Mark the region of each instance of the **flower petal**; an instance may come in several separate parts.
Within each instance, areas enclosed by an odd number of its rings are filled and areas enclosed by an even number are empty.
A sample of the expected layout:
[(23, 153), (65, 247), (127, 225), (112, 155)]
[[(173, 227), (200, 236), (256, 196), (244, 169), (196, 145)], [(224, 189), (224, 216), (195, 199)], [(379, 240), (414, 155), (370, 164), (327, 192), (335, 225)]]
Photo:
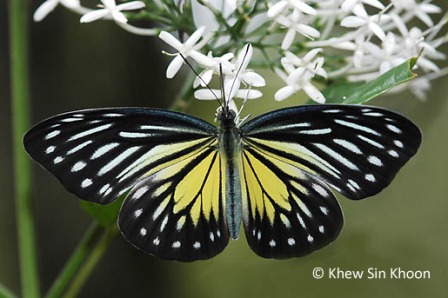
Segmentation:
[(182, 65), (184, 61), (182, 57), (180, 55), (176, 55), (176, 56), (169, 65), (166, 72), (166, 77), (170, 79), (174, 77), (177, 73)]
[(88, 23), (102, 18), (108, 15), (109, 15), (110, 11), (107, 9), (101, 9), (93, 11), (92, 11), (85, 14), (81, 17), (80, 22), (83, 23)]
[(145, 7), (145, 3), (141, 1), (131, 1), (133, 2), (129, 2), (121, 4), (118, 5), (117, 8), (122, 11), (123, 10), (133, 10), (140, 9)]
[(55, 9), (59, 2), (58, 0), (47, 0), (38, 7), (35, 12), (33, 16), (33, 20), (36, 22), (38, 22), (45, 18), (47, 15)]
[(293, 87), (291, 86), (286, 86), (281, 88), (275, 93), (275, 95), (274, 96), (276, 101), (281, 101), (289, 97), (294, 94), (295, 91)]
[(183, 44), (179, 41), (170, 33), (165, 31), (161, 31), (159, 35), (159, 38), (172, 47), (178, 51), (181, 51), (183, 47)]
[(248, 85), (255, 87), (262, 87), (266, 85), (266, 83), (263, 77), (260, 75), (252, 71), (250, 71), (243, 73), (241, 76), (242, 81)]

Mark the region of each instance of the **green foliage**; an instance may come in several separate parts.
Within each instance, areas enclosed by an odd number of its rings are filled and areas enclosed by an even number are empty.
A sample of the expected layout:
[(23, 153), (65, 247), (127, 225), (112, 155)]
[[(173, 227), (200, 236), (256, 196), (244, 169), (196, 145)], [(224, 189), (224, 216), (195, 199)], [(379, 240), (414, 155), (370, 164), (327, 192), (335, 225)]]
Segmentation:
[(84, 211), (91, 216), (102, 226), (107, 227), (115, 224), (117, 219), (118, 213), (120, 209), (125, 196), (126, 195), (122, 195), (122, 196), (112, 203), (107, 205), (101, 205), (94, 203), (86, 201), (81, 201), (80, 204)]
[(408, 81), (416, 77), (416, 74), (411, 71), (418, 58), (413, 58), (409, 60), (385, 73), (376, 79), (366, 83), (335, 83), (324, 90), (323, 93), (326, 98), (328, 103), (355, 104), (360, 104), (365, 103), (374, 98), (386, 92), (392, 88)]

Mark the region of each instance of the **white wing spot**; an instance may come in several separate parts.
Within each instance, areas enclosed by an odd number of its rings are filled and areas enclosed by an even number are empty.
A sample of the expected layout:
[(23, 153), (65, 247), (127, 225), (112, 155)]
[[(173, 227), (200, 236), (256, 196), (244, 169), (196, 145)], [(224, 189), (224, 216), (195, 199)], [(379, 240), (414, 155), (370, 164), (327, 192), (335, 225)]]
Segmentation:
[(84, 188), (88, 187), (88, 186), (92, 185), (92, 180), (87, 178), (88, 179), (84, 179), (81, 184), (81, 187)]
[(196, 241), (193, 245), (193, 246), (195, 249), (199, 249), (201, 246), (200, 242)]
[(210, 231), (209, 237), (212, 242), (214, 242), (215, 238), (213, 233), (211, 232)]
[(149, 138), (154, 136), (154, 134), (149, 133), (131, 132), (120, 132), (119, 135), (120, 136), (124, 138)]
[(219, 230), (218, 229), (216, 233), (218, 237), (221, 237), (221, 234)]
[(63, 122), (68, 123), (83, 120), (80, 118), (64, 118), (66, 119), (62, 119), (61, 122)]
[(329, 110), (324, 110), (321, 112), (328, 113), (339, 113), (343, 111), (339, 109), (331, 109)]
[(346, 185), (352, 192), (356, 192), (356, 190), (350, 183), (346, 183)]
[(140, 146), (135, 146), (127, 149), (121, 153), (115, 158), (103, 167), (102, 167), (98, 173), (98, 176), (101, 176), (114, 168), (118, 165), (137, 151), (142, 147)]
[(386, 127), (393, 132), (398, 133), (402, 133), (401, 129), (400, 129), (394, 125), (390, 124), (387, 124)]
[(383, 165), (382, 161), (377, 157), (372, 155), (368, 157), (368, 161), (372, 164), (377, 166), (381, 166)]
[(379, 132), (372, 129), (368, 127), (364, 126), (351, 122), (343, 120), (337, 119), (334, 121), (338, 124), (348, 127), (353, 128), (353, 129), (369, 133), (374, 135), (381, 136), (381, 135)]
[(314, 238), (310, 235), (308, 235), (307, 239), (309, 243), (312, 243), (314, 240)]
[(143, 212), (143, 209), (139, 209), (135, 211), (134, 214), (134, 218), (138, 218)]
[(398, 140), (394, 140), (394, 144), (398, 147), (401, 148), (405, 147), (404, 146), (402, 142)]
[(157, 237), (153, 240), (153, 244), (157, 246), (159, 245), (160, 241), (158, 237)]
[(68, 139), (68, 141), (72, 141), (98, 132), (105, 130), (111, 127), (113, 125), (111, 124), (107, 124), (100, 126), (84, 131), (74, 135)]
[(390, 156), (394, 157), (398, 158), (399, 156), (398, 152), (394, 150), (390, 150), (388, 151), (389, 155), (392, 155)]
[(147, 186), (143, 186), (136, 190), (134, 194), (133, 194), (131, 198), (134, 200), (141, 198), (148, 190), (150, 188)]
[(119, 117), (123, 116), (122, 114), (114, 113), (106, 113), (108, 114), (103, 114), (103, 117)]
[(269, 244), (271, 247), (275, 247), (276, 246), (276, 242), (272, 239), (269, 243)]
[(312, 184), (312, 188), (322, 196), (324, 197), (328, 197), (329, 194), (328, 193), (321, 185), (317, 184)]
[(324, 207), (325, 206), (320, 206), (320, 209), (324, 215), (328, 215), (329, 211), (328, 208)]
[(288, 241), (288, 245), (292, 246), (296, 244), (294, 243), (296, 243), (294, 238), (288, 238), (287, 243)]
[(105, 185), (100, 189), (99, 194), (101, 195), (105, 193), (108, 189), (110, 186), (110, 184), (107, 184)]
[(73, 154), (74, 153), (80, 150), (90, 144), (94, 142), (91, 140), (87, 140), (89, 141), (86, 141), (74, 147), (68, 151), (67, 150), (67, 155)]
[(71, 172), (76, 172), (81, 170), (87, 165), (86, 162), (82, 161), (80, 161), (76, 162), (73, 166), (72, 165)]
[(111, 144), (107, 144), (97, 149), (92, 155), (90, 159), (92, 159), (92, 160), (97, 158), (100, 157), (108, 152), (119, 145), (119, 143), (109, 143)]
[(52, 138), (60, 134), (61, 131), (59, 130), (55, 130), (51, 132), (46, 135), (45, 138), (47, 140)]
[(140, 230), (140, 234), (141, 236), (145, 236), (147, 234), (147, 230), (145, 228), (141, 228)]
[(384, 149), (385, 147), (381, 144), (362, 135), (358, 135), (358, 139), (359, 138), (364, 141), (380, 149)]
[(359, 168), (354, 164), (350, 161), (344, 157), (339, 153), (335, 151), (329, 147), (323, 144), (315, 144), (316, 148), (317, 147), (321, 150), (328, 155), (329, 155), (336, 160), (347, 167), (353, 170), (359, 170)]
[(333, 141), (338, 144), (342, 146), (346, 149), (356, 154), (362, 154), (361, 149), (360, 151), (359, 147), (352, 143), (348, 141), (341, 139), (334, 139)]
[(54, 152), (54, 151), (56, 147), (54, 146), (50, 146), (46, 149), (45, 153), (48, 154)]
[(256, 230), (254, 229), (253, 229), (252, 234), (255, 238), (256, 232)]
[(320, 233), (324, 233), (325, 231), (325, 229), (323, 225), (320, 225), (319, 227), (319, 231)]
[(257, 235), (257, 239), (260, 240), (261, 238), (261, 231), (258, 231)]
[(112, 187), (109, 187), (105, 193), (104, 196), (108, 196), (112, 191)]
[(172, 248), (180, 248), (181, 246), (181, 242), (179, 241), (175, 241), (174, 243), (173, 241)]
[(63, 158), (64, 157), (58, 156), (54, 159), (53, 163), (54, 161), (54, 164), (57, 164), (63, 161), (65, 159)]
[(381, 117), (385, 115), (384, 114), (377, 112), (367, 112), (365, 113), (364, 114), (364, 115), (369, 116), (377, 117)]
[(302, 218), (299, 213), (296, 213), (298, 219), (301, 226), (305, 229), (306, 229), (306, 226)]
[(168, 216), (166, 216), (163, 220), (160, 227), (160, 231), (161, 233), (164, 229), (168, 221)]
[(303, 130), (297, 131), (301, 134), (310, 135), (321, 135), (331, 133), (331, 128), (324, 128), (322, 129), (315, 129)]
[(351, 179), (348, 179), (348, 183), (350, 184), (355, 188), (359, 190), (360, 190), (360, 186), (355, 181)]
[(365, 177), (365, 179), (371, 182), (375, 182), (376, 180), (375, 176), (372, 174), (366, 174)]

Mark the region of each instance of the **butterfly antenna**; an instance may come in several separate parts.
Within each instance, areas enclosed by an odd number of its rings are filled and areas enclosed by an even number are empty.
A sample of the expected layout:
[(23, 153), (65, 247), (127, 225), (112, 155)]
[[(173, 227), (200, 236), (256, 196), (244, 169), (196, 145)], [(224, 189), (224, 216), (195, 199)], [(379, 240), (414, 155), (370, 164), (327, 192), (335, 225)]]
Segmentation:
[[(230, 95), (234, 87), (236, 80), (236, 79), (239, 75), (241, 71), (242, 67), (244, 63), (241, 63), (241, 64), (237, 70), (237, 71), (235, 75), (235, 79), (232, 83), (231, 87), (229, 91), (229, 95)], [(243, 62), (245, 61), (248, 54), (249, 48), (249, 46), (247, 46), (246, 51), (243, 57)]]
[(221, 105), (224, 109), (228, 108), (228, 103), (225, 97), (224, 77), (222, 69), (222, 65), (220, 62), (219, 66), (220, 80), (220, 88), (222, 101)]
[(213, 95), (217, 101), (218, 101), (221, 106), (222, 104), (222, 103), (220, 99), (213, 91), (208, 84), (204, 81), (200, 75), (193, 67), (190, 63), (182, 53), (179, 53), (181, 57), (182, 57), (184, 61), (190, 68), (196, 76), (207, 88)]

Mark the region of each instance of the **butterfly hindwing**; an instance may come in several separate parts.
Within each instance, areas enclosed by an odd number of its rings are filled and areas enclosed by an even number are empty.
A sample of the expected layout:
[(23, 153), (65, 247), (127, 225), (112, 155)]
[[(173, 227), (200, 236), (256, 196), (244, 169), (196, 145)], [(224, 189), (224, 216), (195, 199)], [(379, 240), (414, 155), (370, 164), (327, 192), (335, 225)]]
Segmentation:
[(183, 261), (191, 261), (210, 258), (221, 252), (226, 246), (229, 240), (229, 236), (224, 217), (224, 188), (219, 155), (214, 145), (208, 148), (202, 148), (190, 156), (158, 171), (142, 181), (132, 189), (124, 203), (119, 215), (119, 227), (123, 234), (133, 245), (146, 252), (164, 259), (173, 259)]
[(303, 256), (323, 247), (335, 240), (342, 228), (343, 222), (343, 216), (337, 200), (325, 184), (318, 179), (289, 164), (258, 152), (253, 148), (247, 148), (243, 155), (243, 162), (244, 175), (242, 184), (243, 219), (247, 241), (254, 252), (265, 258), (286, 258)]
[(55, 116), (43, 121), (32, 128), (24, 137), (24, 146), (31, 157), (59, 179), (62, 184), (70, 191), (82, 199), (102, 204), (108, 204), (131, 187), (144, 176), (148, 176), (153, 171), (168, 164), (198, 148), (206, 146), (215, 140), (216, 127), (206, 122), (191, 116), (165, 110), (133, 108), (112, 108), (104, 109), (85, 110), (67, 113)]
[(374, 195), (389, 185), (397, 172), (417, 151), (421, 141), (421, 134), (418, 128), (410, 121), (402, 116), (390, 111), (378, 108), (355, 105), (315, 105), (289, 108), (268, 113), (258, 117), (242, 126), (243, 148), (255, 148), (261, 154), (274, 157), (292, 165), (324, 181), (347, 198), (356, 200)]

